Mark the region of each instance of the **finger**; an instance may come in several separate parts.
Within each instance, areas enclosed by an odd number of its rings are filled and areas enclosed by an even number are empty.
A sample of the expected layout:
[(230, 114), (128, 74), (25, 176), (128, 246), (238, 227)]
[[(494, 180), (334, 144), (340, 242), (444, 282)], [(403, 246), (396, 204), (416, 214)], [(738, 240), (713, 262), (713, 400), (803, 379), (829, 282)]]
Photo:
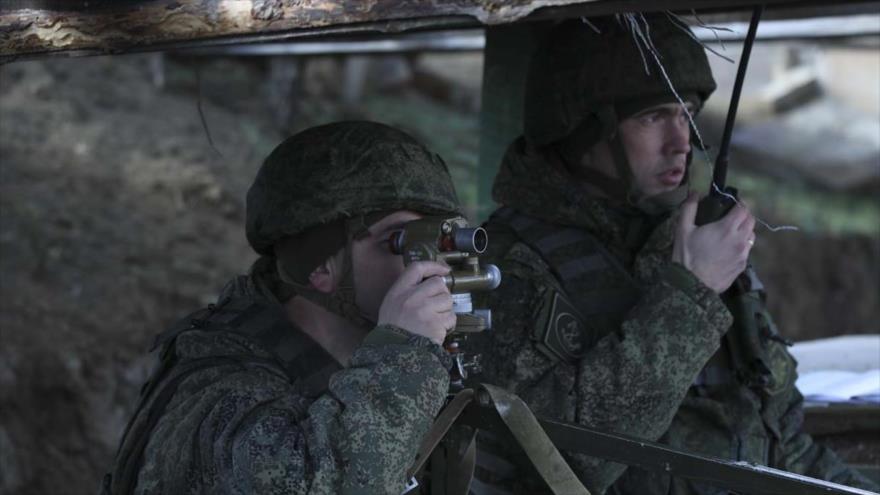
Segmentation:
[(446, 275), (451, 270), (448, 266), (435, 262), (425, 261), (411, 263), (404, 271), (391, 288), (403, 288), (412, 287), (420, 283), (423, 279), (437, 275)]
[(690, 191), (687, 198), (681, 208), (678, 226), (678, 230), (680, 235), (686, 234), (695, 228), (695, 220), (698, 206), (699, 196), (696, 191)]
[(454, 330), (456, 326), (457, 322), (457, 316), (455, 312), (450, 312), (445, 314), (444, 323), (444, 327), (448, 333)]
[(752, 232), (744, 243), (744, 253), (746, 257), (747, 257), (750, 252), (753, 248), (755, 244), (756, 238), (755, 234)]
[(749, 239), (753, 237), (753, 232), (756, 224), (756, 220), (754, 216), (750, 212), (746, 219), (739, 225), (739, 230), (750, 235)]
[(422, 303), (425, 308), (434, 313), (442, 313), (452, 311), (453, 307), (453, 299), (448, 295), (437, 295), (427, 299)]
[(751, 216), (747, 208), (740, 204), (736, 204), (723, 219), (725, 227), (732, 229), (739, 229), (741, 225), (747, 218)]
[(417, 301), (423, 301), (436, 296), (443, 296), (449, 298), (451, 301), (450, 293), (442, 277), (438, 276), (433, 276), (425, 280), (424, 280), (414, 287), (408, 298)]
[(739, 244), (739, 259), (747, 259), (749, 255), (754, 242), (751, 238), (744, 241)]

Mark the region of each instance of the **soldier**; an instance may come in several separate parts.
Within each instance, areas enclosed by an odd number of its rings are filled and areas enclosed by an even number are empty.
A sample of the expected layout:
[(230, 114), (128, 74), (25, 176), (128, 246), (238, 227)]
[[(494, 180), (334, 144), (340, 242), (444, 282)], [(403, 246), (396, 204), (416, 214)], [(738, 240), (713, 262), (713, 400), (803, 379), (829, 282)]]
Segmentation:
[(449, 267), (433, 262), (414, 263), (405, 268), (401, 257), (390, 253), (388, 236), (406, 222), (425, 215), (456, 213), (460, 207), (445, 163), (411, 137), (385, 125), (367, 122), (342, 122), (308, 129), (284, 141), (267, 157), (247, 195), (247, 240), (260, 256), (247, 276), (235, 277), (220, 294), (218, 302), (192, 314), (157, 338), (159, 366), (143, 389), (140, 404), (123, 437), (112, 474), (104, 479), (104, 491), (112, 494), (262, 493), (378, 493), (400, 495), (419, 443), (442, 404), (448, 390), (450, 358), (440, 345), (455, 322), (451, 296), (442, 279)]
[[(480, 380), (501, 385), (521, 396), (537, 414), (660, 442), (691, 452), (756, 463), (859, 487), (874, 486), (801, 431), (802, 398), (795, 386), (795, 365), (764, 306), (762, 286), (746, 264), (754, 240), (755, 217), (743, 206), (735, 206), (722, 220), (699, 227), (694, 224), (698, 198), (687, 190), (692, 147), (688, 112), (695, 114), (716, 87), (704, 52), (687, 28), (664, 17), (648, 17), (639, 34), (622, 18), (568, 21), (557, 26), (533, 58), (527, 80), (523, 134), (509, 146), (494, 184), (493, 197), (502, 206), (485, 225), (492, 239), (488, 259), (500, 267), (506, 278), (484, 303), (494, 309), (495, 329), (481, 346), (485, 368)], [(688, 494), (719, 494), (718, 488), (572, 453), (566, 456), (591, 493)], [(536, 492), (540, 484), (533, 479), (527, 483), (515, 459), (489, 438), (479, 454), (474, 493)], [(651, 50), (656, 49), (664, 71), (655, 64)]]

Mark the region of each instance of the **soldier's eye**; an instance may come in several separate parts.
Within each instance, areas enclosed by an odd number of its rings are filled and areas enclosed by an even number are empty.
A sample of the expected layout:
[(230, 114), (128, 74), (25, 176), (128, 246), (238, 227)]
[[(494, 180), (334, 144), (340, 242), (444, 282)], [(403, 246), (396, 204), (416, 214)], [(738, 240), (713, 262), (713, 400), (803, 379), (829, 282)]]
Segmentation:
[(659, 112), (652, 112), (642, 116), (641, 119), (644, 123), (648, 124), (655, 123), (660, 120), (661, 116)]
[(403, 229), (391, 231), (387, 236), (383, 236), (379, 242), (378, 245), (385, 249), (389, 249), (392, 253), (399, 254), (399, 252), (402, 248), (401, 243), (401, 238)]

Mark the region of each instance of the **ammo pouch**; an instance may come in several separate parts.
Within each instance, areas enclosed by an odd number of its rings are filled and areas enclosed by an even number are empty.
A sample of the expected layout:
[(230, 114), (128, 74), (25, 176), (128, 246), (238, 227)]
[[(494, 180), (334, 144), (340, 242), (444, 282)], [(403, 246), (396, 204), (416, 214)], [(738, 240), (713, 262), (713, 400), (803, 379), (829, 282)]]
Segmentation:
[(780, 335), (767, 310), (765, 303), (766, 296), (763, 285), (758, 278), (750, 264), (722, 296), (723, 300), (734, 318), (734, 322), (724, 338), (729, 350), (730, 367), (734, 377), (738, 382), (765, 396), (774, 396), (784, 389), (793, 378), (795, 364), (784, 348), (792, 344)]

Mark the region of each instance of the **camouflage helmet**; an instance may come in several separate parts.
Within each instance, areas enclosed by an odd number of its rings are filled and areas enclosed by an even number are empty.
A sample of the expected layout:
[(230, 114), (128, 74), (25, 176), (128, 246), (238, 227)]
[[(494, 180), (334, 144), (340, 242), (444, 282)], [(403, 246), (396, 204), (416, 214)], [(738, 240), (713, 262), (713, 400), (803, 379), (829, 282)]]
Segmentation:
[[(637, 15), (633, 18), (614, 16), (583, 20), (566, 20), (552, 29), (530, 64), (525, 90), (524, 131), (527, 141), (536, 146), (544, 146), (568, 136), (590, 116), (596, 117), (596, 123), (608, 123), (601, 113), (624, 104), (630, 110), (634, 109), (633, 102), (657, 103), (659, 98), (674, 101), (672, 92), (651, 52), (645, 46), (645, 40), (655, 47), (666, 74), (679, 95), (696, 95), (702, 104), (716, 87), (703, 47), (695, 40), (687, 27), (665, 15), (644, 15), (644, 21)], [(633, 32), (630, 20), (635, 21), (645, 38)], [(616, 119), (625, 118), (617, 112)], [(610, 125), (617, 125), (614, 119)]]
[(247, 194), (246, 207), (246, 236), (253, 249), (261, 254), (272, 254), (272, 246), (282, 238), (299, 234), (311, 228), (338, 220), (387, 210), (411, 210), (425, 214), (458, 213), (459, 203), (447, 168), (443, 160), (406, 133), (382, 124), (363, 121), (346, 121), (310, 128), (287, 139), (277, 146), (265, 160)]

